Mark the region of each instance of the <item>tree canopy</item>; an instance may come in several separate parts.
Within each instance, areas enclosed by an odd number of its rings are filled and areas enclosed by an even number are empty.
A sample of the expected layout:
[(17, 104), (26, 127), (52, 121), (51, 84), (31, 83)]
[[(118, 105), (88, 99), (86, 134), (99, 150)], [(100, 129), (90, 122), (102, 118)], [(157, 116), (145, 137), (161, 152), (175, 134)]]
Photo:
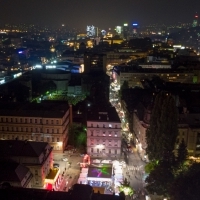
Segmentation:
[(149, 129), (147, 129), (146, 136), (147, 143), (148, 145), (146, 150), (149, 158), (149, 160), (169, 160), (173, 159), (173, 157), (174, 153), (173, 153), (176, 140), (178, 133), (178, 119), (177, 110), (173, 96), (172, 96), (167, 93), (162, 92), (157, 95), (155, 102), (152, 112)]

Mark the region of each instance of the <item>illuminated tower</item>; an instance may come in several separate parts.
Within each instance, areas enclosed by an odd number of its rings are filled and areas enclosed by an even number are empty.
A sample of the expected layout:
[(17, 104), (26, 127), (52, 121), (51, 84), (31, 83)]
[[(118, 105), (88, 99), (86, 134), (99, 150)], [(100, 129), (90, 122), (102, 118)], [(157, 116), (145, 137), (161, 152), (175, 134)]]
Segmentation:
[(198, 26), (198, 17), (197, 12), (194, 17), (193, 24), (192, 22), (192, 27), (194, 27)]
[(132, 25), (133, 31), (132, 29), (133, 33), (133, 37), (137, 37), (138, 31), (138, 23), (133, 23)]
[(123, 28), (123, 35), (124, 39), (128, 40), (126, 39), (128, 39), (129, 31), (129, 27), (127, 23), (124, 23)]

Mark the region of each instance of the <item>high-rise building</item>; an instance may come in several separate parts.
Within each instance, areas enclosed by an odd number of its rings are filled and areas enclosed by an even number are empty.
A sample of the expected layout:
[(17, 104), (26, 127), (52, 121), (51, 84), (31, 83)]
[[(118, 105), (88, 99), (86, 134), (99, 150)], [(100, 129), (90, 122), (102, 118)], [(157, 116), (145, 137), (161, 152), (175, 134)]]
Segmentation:
[(129, 27), (127, 23), (124, 23), (123, 28), (123, 35), (124, 39), (126, 39), (127, 41), (129, 32)]

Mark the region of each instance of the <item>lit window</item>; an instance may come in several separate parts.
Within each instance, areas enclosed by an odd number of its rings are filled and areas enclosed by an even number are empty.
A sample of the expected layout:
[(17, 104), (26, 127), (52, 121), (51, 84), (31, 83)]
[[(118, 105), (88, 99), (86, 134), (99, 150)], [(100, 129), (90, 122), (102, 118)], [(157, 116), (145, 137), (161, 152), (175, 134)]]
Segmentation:
[(112, 126), (113, 125), (109, 124), (109, 128), (112, 128)]

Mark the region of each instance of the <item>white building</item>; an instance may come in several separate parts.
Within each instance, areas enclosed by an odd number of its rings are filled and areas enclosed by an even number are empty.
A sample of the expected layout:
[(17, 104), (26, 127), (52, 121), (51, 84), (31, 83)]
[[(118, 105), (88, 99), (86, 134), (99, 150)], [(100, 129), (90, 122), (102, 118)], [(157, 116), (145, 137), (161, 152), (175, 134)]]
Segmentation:
[(116, 158), (121, 156), (121, 122), (116, 111), (114, 107), (109, 107), (109, 108), (102, 110), (93, 109), (88, 113), (87, 126), (87, 153), (91, 155), (93, 157), (116, 157)]

